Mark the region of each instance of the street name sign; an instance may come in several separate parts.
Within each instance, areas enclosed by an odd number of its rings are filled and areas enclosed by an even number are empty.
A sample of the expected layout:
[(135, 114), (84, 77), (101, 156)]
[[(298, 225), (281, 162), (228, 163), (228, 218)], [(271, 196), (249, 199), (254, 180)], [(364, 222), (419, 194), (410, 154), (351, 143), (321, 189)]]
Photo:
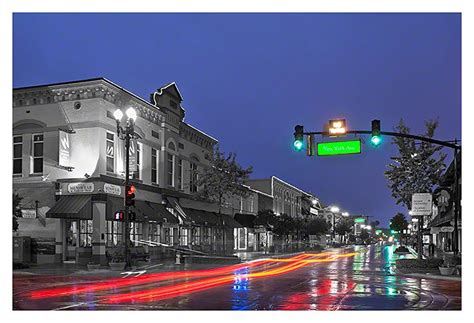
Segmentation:
[(412, 196), (412, 204), (411, 215), (416, 216), (430, 215), (432, 211), (432, 197), (431, 193), (414, 193)]
[(351, 140), (349, 141), (343, 141), (325, 142), (321, 142), (317, 143), (317, 155), (320, 156), (347, 155), (350, 154), (361, 154), (361, 140)]

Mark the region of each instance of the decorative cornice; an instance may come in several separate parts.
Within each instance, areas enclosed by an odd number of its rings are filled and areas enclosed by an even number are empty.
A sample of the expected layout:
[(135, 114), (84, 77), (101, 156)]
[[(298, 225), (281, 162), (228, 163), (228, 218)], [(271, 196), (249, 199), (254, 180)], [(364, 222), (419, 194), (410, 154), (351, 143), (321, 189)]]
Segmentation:
[(130, 106), (134, 107), (137, 111), (138, 116), (158, 125), (165, 121), (165, 114), (157, 107), (136, 96), (131, 93), (104, 79), (97, 79), (92, 81), (76, 82), (40, 87), (22, 88), (13, 90), (13, 107), (19, 107), (39, 105), (51, 104), (89, 99), (102, 99), (120, 107)]

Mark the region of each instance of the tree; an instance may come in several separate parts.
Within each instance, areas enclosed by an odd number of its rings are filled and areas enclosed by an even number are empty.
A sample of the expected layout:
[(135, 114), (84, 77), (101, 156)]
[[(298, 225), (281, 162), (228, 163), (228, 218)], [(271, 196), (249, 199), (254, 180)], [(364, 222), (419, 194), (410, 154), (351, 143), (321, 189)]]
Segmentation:
[(309, 235), (313, 235), (320, 236), (320, 235), (328, 233), (329, 229), (329, 225), (323, 217), (319, 216), (317, 216), (309, 221), (307, 225), (307, 232)]
[(258, 226), (263, 226), (267, 228), (268, 229), (273, 228), (274, 225), (276, 221), (276, 216), (272, 210), (269, 209), (265, 210), (259, 210), (255, 219), (254, 224)]
[(219, 146), (216, 146), (209, 158), (210, 167), (206, 168), (199, 178), (197, 184), (199, 188), (197, 193), (197, 197), (212, 202), (219, 204), (219, 213), (221, 213), (222, 206), (230, 199), (236, 196), (241, 197), (246, 197), (251, 193), (243, 184), (252, 172), (252, 167), (242, 168), (236, 161), (236, 153), (229, 153), (226, 157), (223, 152), (220, 151)]
[(402, 242), (403, 234), (403, 230), (407, 229), (408, 227), (408, 223), (406, 219), (405, 220), (405, 215), (401, 213), (397, 213), (390, 221), (390, 229), (400, 233), (400, 238), (401, 236), (400, 242)]
[[(397, 203), (405, 206), (411, 210), (411, 202), (412, 194), (417, 193), (431, 193), (434, 187), (438, 182), (446, 167), (444, 161), (447, 155), (439, 151), (444, 147), (426, 142), (417, 143), (414, 139), (398, 137), (393, 137), (392, 144), (398, 145), (399, 156), (390, 158), (394, 161), (388, 165), (388, 170), (384, 172), (387, 179), (393, 196)], [(424, 136), (432, 139), (439, 124), (438, 120), (430, 120), (425, 122), (426, 131)], [(409, 134), (410, 130), (401, 119), (395, 130), (400, 133)]]
[(341, 243), (342, 241), (342, 236), (344, 236), (348, 233), (352, 232), (353, 228), (353, 221), (350, 219), (348, 219), (344, 218), (336, 224), (335, 228), (335, 232), (341, 237)]
[(360, 239), (364, 241), (368, 239), (370, 236), (367, 230), (366, 229), (362, 229), (359, 235)]
[(20, 204), (23, 197), (19, 197), (21, 196), (17, 193), (13, 193), (13, 204), (12, 202), (13, 210), (12, 212), (13, 216), (13, 230), (15, 233), (18, 229), (19, 225), (17, 219), (17, 217), (21, 217), (21, 213)]
[(295, 231), (296, 225), (295, 219), (292, 217), (286, 214), (282, 214), (280, 215), (275, 217), (274, 220), (273, 225), (273, 229), (272, 231), (276, 234), (280, 236), (287, 236)]

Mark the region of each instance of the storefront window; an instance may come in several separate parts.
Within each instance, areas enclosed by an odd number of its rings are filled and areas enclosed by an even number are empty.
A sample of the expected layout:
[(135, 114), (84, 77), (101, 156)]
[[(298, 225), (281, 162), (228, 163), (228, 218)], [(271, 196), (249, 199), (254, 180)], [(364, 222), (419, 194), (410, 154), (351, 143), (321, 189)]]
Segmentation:
[(186, 228), (180, 228), (179, 231), (179, 242), (180, 246), (187, 246), (189, 242), (189, 232), (190, 230)]
[(173, 245), (173, 228), (164, 228), (164, 243), (171, 246)]
[(80, 220), (80, 231), (79, 229), (80, 245), (82, 247), (92, 247), (92, 240), (93, 224), (92, 220)]
[(106, 242), (107, 246), (118, 246), (122, 244), (122, 222), (116, 221), (107, 221), (107, 223)]
[(131, 222), (130, 225), (130, 240), (134, 246), (139, 246), (142, 244), (138, 243), (143, 240), (142, 230), (142, 226), (141, 223)]
[(150, 222), (149, 225), (149, 235), (148, 240), (154, 242), (161, 242), (160, 238), (161, 236), (161, 225), (157, 223), (153, 222)]
[(212, 239), (212, 228), (210, 227), (206, 227), (204, 228), (203, 229), (203, 236), (202, 234), (203, 245), (211, 245)]
[(192, 239), (193, 245), (200, 245), (201, 243), (201, 227), (196, 226), (192, 228)]

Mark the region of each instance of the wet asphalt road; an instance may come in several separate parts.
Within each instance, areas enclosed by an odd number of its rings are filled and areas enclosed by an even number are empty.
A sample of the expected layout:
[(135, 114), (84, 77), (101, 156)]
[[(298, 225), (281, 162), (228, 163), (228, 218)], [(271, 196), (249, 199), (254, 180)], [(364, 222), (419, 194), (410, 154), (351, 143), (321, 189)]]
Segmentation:
[(262, 260), (232, 267), (222, 266), (192, 271), (165, 273), (157, 267), (148, 269), (146, 273), (130, 275), (127, 279), (117, 272), (114, 276), (92, 275), (50, 275), (14, 274), (14, 309), (75, 310), (110, 310), (114, 309), (159, 310), (461, 310), (461, 282), (435, 279), (411, 278), (394, 275), (391, 267), (397, 258), (393, 252), (394, 246), (373, 246), (336, 249), (324, 254), (305, 254), (286, 258), (281, 261)]

